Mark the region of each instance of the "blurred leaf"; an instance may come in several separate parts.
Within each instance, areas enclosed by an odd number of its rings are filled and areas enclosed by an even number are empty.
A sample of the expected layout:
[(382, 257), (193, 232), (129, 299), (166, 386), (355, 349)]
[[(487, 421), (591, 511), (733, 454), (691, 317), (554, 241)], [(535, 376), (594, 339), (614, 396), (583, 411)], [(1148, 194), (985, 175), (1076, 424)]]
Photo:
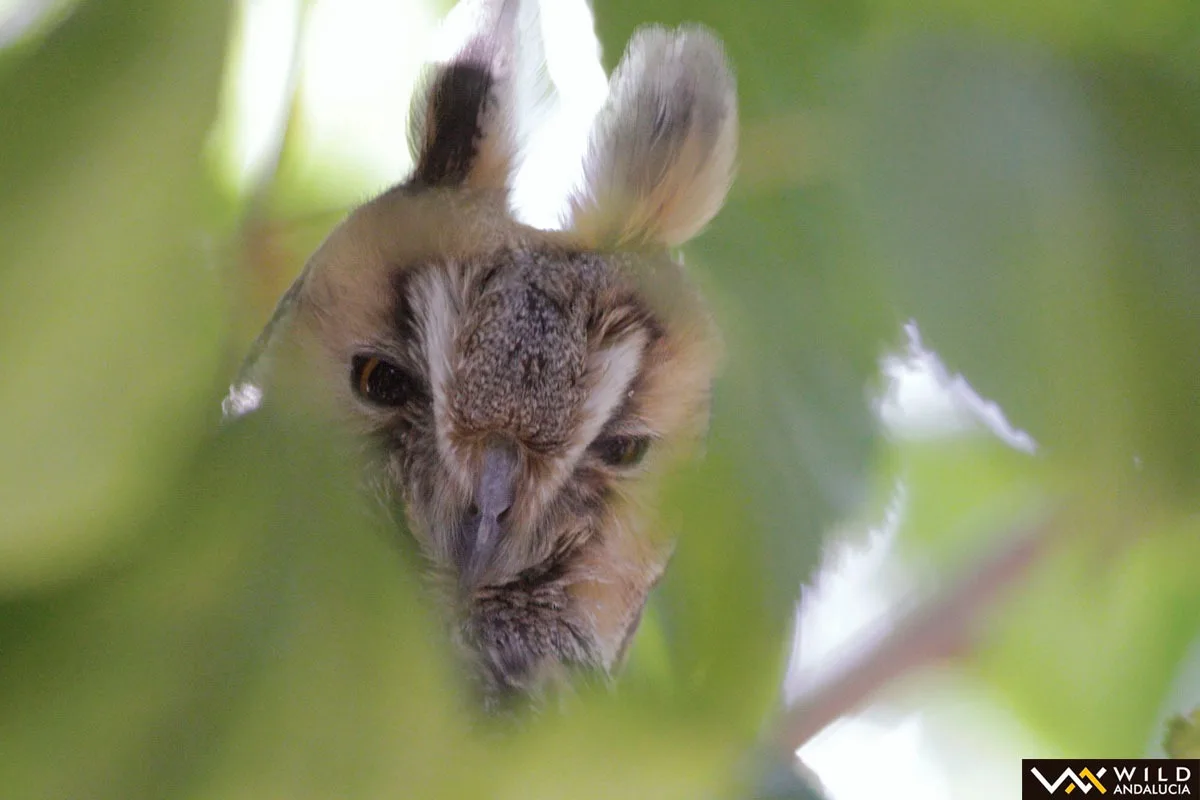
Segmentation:
[(752, 4), (736, 4), (712, 0), (656, 0), (651, 6), (637, 0), (593, 0), (597, 30), (603, 46), (605, 67), (614, 68), (636, 26), (651, 23), (672, 26), (697, 22), (712, 27), (721, 38), (737, 73), (739, 106), (747, 122), (810, 102), (840, 80), (829, 68), (844, 54), (845, 46), (863, 31), (869, 19), (870, 2), (863, 0), (830, 3), (819, 0), (760, 0)]
[(1090, 485), (1081, 494), (1045, 460), (1014, 452), (992, 438), (970, 437), (932, 442), (902, 442), (896, 449), (905, 498), (901, 533), (909, 549), (943, 569), (954, 568), (986, 545), (983, 538), (1007, 535), (1049, 518), (1058, 542), (1014, 595), (989, 622), (982, 647), (972, 665), (1005, 695), (1006, 705), (1068, 755), (1128, 757), (1141, 752), (1184, 655), (1200, 633), (1200, 587), (1195, 578), (1195, 564), (1200, 563), (1200, 540), (1193, 521), (1157, 521), (1145, 511), (1144, 497), (1116, 491), (1112, 497), (1093, 496)]
[(939, 27), (949, 29), (962, 27), (1024, 38), (1034, 38), (1065, 49), (1085, 51), (1126, 50), (1133, 52), (1167, 52), (1195, 61), (1197, 32), (1200, 27), (1200, 7), (1193, 3), (1174, 0), (1116, 0), (1082, 5), (1072, 0), (1051, 0), (1035, 3), (996, 3), (983, 0), (920, 0), (913, 2), (898, 0), (878, 0), (874, 5), (893, 23), (921, 31)]
[(0, 4), (0, 70), (26, 56), (35, 52), (49, 32), (66, 18), (82, 0), (7, 0)]
[(1024, 591), (1008, 606), (979, 658), (979, 670), (1006, 694), (1013, 710), (1059, 745), (1066, 756), (1129, 757), (1140, 754), (1151, 739), (1157, 716), (1184, 655), (1200, 635), (1200, 583), (1196, 579), (1196, 564), (1200, 563), (1200, 534), (1194, 520), (1149, 524), (1131, 519), (1118, 528), (1123, 535), (1101, 550), (1089, 527), (1077, 528), (1079, 538), (1068, 538), (1053, 556), (1045, 560)]
[(863, 215), (879, 261), (904, 312), (916, 317), (933, 347), (1038, 440), (1047, 456), (1083, 466), (1101, 486), (1119, 475), (1125, 480), (1154, 481), (1189, 503), (1195, 496), (1200, 435), (1196, 412), (1200, 394), (1197, 371), (1180, 367), (1200, 346), (1200, 303), (1193, 249), (1200, 236), (1200, 178), (1186, 157), (1200, 140), (1200, 114), (1182, 98), (1184, 85), (1100, 72), (1086, 83), (1070, 65), (1037, 51), (982, 42), (919, 39), (896, 42), (887, 55), (869, 60), (859, 150)]
[(1114, 232), (1114, 292), (1119, 299), (1112, 325), (1130, 340), (1131, 358), (1125, 378), (1126, 412), (1136, 420), (1136, 445), (1141, 476), (1163, 487), (1176, 500), (1196, 509), (1200, 491), (1200, 369), (1194, 368), (1200, 347), (1200, 160), (1200, 75), (1174, 72), (1143, 61), (1119, 59), (1088, 70), (1088, 93), (1104, 135), (1103, 170), (1118, 226)]
[(743, 796), (751, 797), (755, 800), (826, 800), (826, 795), (815, 774), (791, 754), (782, 755), (773, 747), (770, 755), (763, 755), (758, 760), (764, 763), (755, 764), (754, 773), (757, 777), (757, 785), (754, 791)]
[(1170, 758), (1200, 758), (1200, 708), (1196, 708), (1187, 718), (1180, 714), (1169, 721), (1163, 747)]
[[(747, 496), (746, 521), (769, 542), (769, 555), (763, 567), (779, 603), (793, 603), (798, 587), (818, 562), (822, 533), (859, 508), (867, 495), (869, 467), (874, 455), (877, 429), (865, 387), (878, 370), (878, 358), (889, 335), (889, 317), (879, 312), (878, 296), (860, 270), (863, 262), (843, 247), (847, 237), (837, 199), (829, 189), (817, 188), (756, 194), (733, 201), (694, 248), (727, 341), (728, 354), (713, 406), (713, 434), (725, 437)], [(810, 224), (797, 228), (792, 221), (806, 219)]]
[(199, 785), (205, 797), (391, 797), (398, 785), (418, 796), (438, 797), (435, 788), (454, 775), (454, 764), (465, 755), (466, 719), (458, 699), (464, 692), (456, 671), (449, 669), (442, 633), (433, 629), (418, 600), (415, 575), (407, 567), (393, 538), (400, 532), (365, 515), (363, 495), (351, 489), (346, 461), (337, 456), (347, 450), (337, 439), (315, 434), (311, 419), (272, 427), (270, 419), (246, 432), (253, 460), (233, 469), (261, 477), (260, 492), (272, 513), (264, 525), (243, 528), (243, 536), (261, 535), (272, 552), (272, 568), (279, 571), (279, 591), (260, 606), (276, 623), (258, 642), (260, 660)]
[(662, 617), (663, 611), (656, 595), (653, 593), (644, 611), (620, 677), (621, 690), (645, 691), (669, 698), (676, 679), (671, 659), (670, 644)]
[(363, 514), (361, 497), (333, 475), (346, 474), (334, 443), (305, 426), (266, 416), (240, 423), (220, 436), (182, 476), (147, 532), (138, 559), (50, 596), (9, 603), (0, 617), (0, 650), (5, 654), (0, 702), (0, 776), (8, 796), (27, 798), (246, 797), (386, 797), (402, 784), (416, 791), (443, 775), (461, 737), (444, 662), (426, 645), (432, 634), (416, 609), (411, 581), (392, 543)]
[[(678, 712), (720, 723), (735, 740), (752, 738), (774, 702), (784, 663), (784, 635), (790, 623), (792, 604), (779, 602), (778, 590), (762, 577), (769, 553), (764, 540), (748, 522), (749, 498), (731, 454), (730, 440), (714, 432), (707, 455), (699, 462), (685, 467), (668, 481), (661, 510), (666, 529), (681, 534), (675, 554), (659, 591), (676, 673), (677, 691), (673, 696)], [(713, 586), (740, 586), (741, 592), (711, 592)]]
[(1121, 352), (1106, 322), (1110, 309), (1105, 276), (1094, 268), (1104, 263), (1105, 221), (1092, 202), (1097, 188), (1088, 167), (1094, 145), (1084, 109), (1061, 65), (1039, 52), (1007, 50), (982, 42), (927, 39), (894, 43), (883, 55), (868, 59), (856, 163), (861, 164), (864, 228), (902, 312), (916, 318), (932, 347), (987, 396), (997, 399), (1011, 419), (1052, 450), (1069, 446), (1086, 452), (1114, 447), (1117, 384), (1109, 354)]
[(0, 345), (5, 380), (0, 385), (0, 506), (6, 510), (0, 536), (0, 591), (70, 575), (114, 538), (127, 536), (153, 493), (171, 478), (195, 438), (210, 403), (221, 352), (218, 274), (203, 263), (195, 221), (200, 146), (213, 114), (226, 33), (227, 3), (142, 2), (84, 2), (40, 47), (36, 56), (0, 71), (0, 105), (10, 110), (0, 137)]
[(727, 783), (737, 751), (730, 743), (738, 741), (735, 735), (711, 723), (704, 724), (655, 705), (615, 702), (609, 697), (591, 696), (588, 701), (569, 708), (569, 715), (543, 715), (532, 721), (520, 736), (489, 743), (490, 757), (475, 762), (474, 791), (448, 796), (496, 798), (500, 800), (552, 800), (568, 797), (574, 800), (603, 800), (630, 797), (651, 797), (666, 800), (690, 800), (715, 794), (713, 788)]
[(890, 448), (895, 467), (884, 472), (889, 487), (898, 479), (902, 487), (900, 539), (913, 552), (944, 568), (961, 566), (965, 560), (992, 544), (982, 537), (1004, 536), (1019, 524), (1040, 517), (1055, 498), (1053, 474), (1042, 460), (1017, 451), (987, 433), (930, 440), (899, 441)]

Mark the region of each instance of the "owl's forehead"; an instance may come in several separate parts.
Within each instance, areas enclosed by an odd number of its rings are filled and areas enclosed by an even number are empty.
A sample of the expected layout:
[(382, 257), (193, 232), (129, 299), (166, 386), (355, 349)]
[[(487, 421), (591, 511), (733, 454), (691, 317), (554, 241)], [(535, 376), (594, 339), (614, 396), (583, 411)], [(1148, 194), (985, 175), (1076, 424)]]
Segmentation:
[(400, 185), (358, 209), (333, 231), (311, 260), (302, 298), (320, 325), (324, 344), (336, 350), (361, 346), (383, 338), (393, 338), (398, 307), (421, 288), (418, 284), (433, 272), (448, 283), (445, 301), (452, 304), (448, 311), (457, 311), (465, 299), (465, 292), (484, 275), (482, 269), (490, 254), (549, 243), (554, 234), (544, 237), (517, 224), (507, 213), (502, 194), (431, 190), (417, 192)]
[[(441, 341), (450, 346), (443, 354), (429, 348), (429, 361), (444, 357), (451, 366), (442, 389), (449, 396), (447, 406), (458, 436), (482, 436), (492, 431), (505, 431), (542, 450), (564, 447), (586, 395), (589, 347), (599, 335), (601, 296), (615, 282), (612, 268), (596, 255), (550, 250), (511, 249), (488, 254), (474, 264), (446, 266), (463, 271), (459, 302), (421, 303), (422, 297), (409, 298), (408, 306), (423, 305), (450, 315), (446, 321), (426, 316), (426, 337), (441, 325), (446, 329)], [(429, 277), (434, 292), (450, 290), (451, 281), (435, 274)]]
[(382, 335), (407, 311), (429, 318), (434, 312), (451, 315), (460, 326), (495, 324), (504, 319), (529, 331), (551, 333), (562, 323), (578, 330), (588, 324), (590, 313), (604, 313), (639, 294), (621, 255), (589, 253), (577, 245), (569, 233), (535, 230), (512, 220), (503, 193), (414, 189), (401, 185), (355, 211), (329, 238), (313, 257), (305, 298), (341, 329), (339, 339), (360, 341)]
[(435, 401), (441, 404), (439, 416), (456, 436), (471, 439), (502, 429), (540, 450), (566, 448), (597, 386), (597, 372), (611, 371), (617, 358), (623, 384), (630, 383), (646, 346), (664, 327), (641, 295), (627, 257), (580, 250), (564, 235), (533, 230), (512, 221), (505, 210), (477, 197), (398, 194), (359, 210), (329, 240), (314, 263), (306, 293), (325, 348), (336, 365), (367, 349), (390, 356), (426, 380)]
[(570, 233), (538, 231), (512, 220), (502, 194), (410, 191), (401, 186), (356, 211), (332, 234), (310, 262), (298, 301), (294, 331), (350, 419), (384, 431), (388, 422), (354, 395), (349, 377), (353, 358), (367, 352), (390, 359), (419, 378), (432, 402), (442, 456), (468, 452), (494, 430), (513, 433), (537, 450), (569, 458), (608, 425), (624, 435), (670, 436), (677, 430), (702, 426), (710, 382), (721, 349), (703, 302), (682, 269), (665, 251), (596, 251), (581, 247)]

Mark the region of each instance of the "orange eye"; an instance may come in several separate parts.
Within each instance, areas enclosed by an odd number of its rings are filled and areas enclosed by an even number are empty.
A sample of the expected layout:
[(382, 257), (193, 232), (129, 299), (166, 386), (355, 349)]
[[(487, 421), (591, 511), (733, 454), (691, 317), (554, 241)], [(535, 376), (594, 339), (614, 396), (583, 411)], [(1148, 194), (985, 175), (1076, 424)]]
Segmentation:
[(370, 378), (372, 374), (381, 362), (378, 358), (372, 357), (366, 361), (358, 377), (358, 385), (359, 393), (365, 396), (370, 394)]
[(358, 355), (353, 358), (351, 375), (352, 385), (357, 394), (364, 399), (379, 406), (394, 407), (403, 405), (413, 396), (415, 384), (409, 373), (391, 362), (375, 356)]
[(650, 437), (628, 436), (614, 436), (597, 441), (592, 447), (603, 462), (612, 467), (628, 468), (635, 466), (641, 462), (648, 451), (651, 441)]

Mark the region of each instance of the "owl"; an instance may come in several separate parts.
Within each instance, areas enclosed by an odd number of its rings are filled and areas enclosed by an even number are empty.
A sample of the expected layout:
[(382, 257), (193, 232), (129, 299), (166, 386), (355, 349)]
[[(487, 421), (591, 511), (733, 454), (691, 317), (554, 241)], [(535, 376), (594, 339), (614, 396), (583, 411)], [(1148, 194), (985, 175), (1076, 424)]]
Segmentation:
[(284, 298), (261, 341), (280, 340), (366, 454), (363, 477), (418, 547), (435, 601), (487, 707), (538, 696), (583, 674), (609, 676), (620, 666), (649, 594), (668, 562), (672, 539), (656, 528), (653, 501), (658, 477), (680, 458), (691, 457), (705, 430), (720, 339), (701, 298), (671, 250), (696, 235), (720, 209), (734, 174), (737, 132), (735, 82), (718, 39), (700, 27), (638, 29), (610, 80), (608, 100), (594, 119), (582, 165), (582, 181), (566, 202), (562, 229), (547, 231), (521, 225), (510, 211), (510, 188), (518, 157), (520, 81), (517, 0), (469, 5), (470, 34), (450, 58), (432, 66), (409, 116), (414, 168), (408, 179), (352, 211), (321, 245)]

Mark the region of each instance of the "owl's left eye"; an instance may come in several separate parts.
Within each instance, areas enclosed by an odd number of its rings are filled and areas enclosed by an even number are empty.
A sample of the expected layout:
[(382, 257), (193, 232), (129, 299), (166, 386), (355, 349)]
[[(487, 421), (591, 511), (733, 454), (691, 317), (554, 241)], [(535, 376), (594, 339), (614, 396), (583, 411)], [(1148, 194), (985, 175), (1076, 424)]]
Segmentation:
[(351, 383), (354, 390), (360, 397), (376, 405), (388, 407), (396, 407), (406, 404), (414, 394), (415, 384), (410, 374), (396, 365), (384, 359), (375, 356), (355, 355), (352, 361)]
[(614, 467), (626, 468), (635, 466), (643, 460), (649, 448), (651, 441), (649, 437), (641, 436), (614, 436), (600, 439), (591, 446), (593, 450), (605, 464)]

